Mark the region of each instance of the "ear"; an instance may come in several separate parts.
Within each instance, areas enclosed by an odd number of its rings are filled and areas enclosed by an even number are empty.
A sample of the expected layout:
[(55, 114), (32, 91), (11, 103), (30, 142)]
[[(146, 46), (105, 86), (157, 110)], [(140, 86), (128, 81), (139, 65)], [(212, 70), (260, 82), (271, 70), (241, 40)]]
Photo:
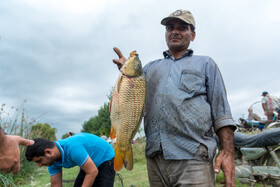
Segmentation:
[(45, 156), (52, 156), (54, 152), (53, 151), (52, 149), (48, 148), (44, 150)]
[(193, 30), (192, 35), (191, 41), (194, 41), (196, 34), (195, 30), (194, 32)]

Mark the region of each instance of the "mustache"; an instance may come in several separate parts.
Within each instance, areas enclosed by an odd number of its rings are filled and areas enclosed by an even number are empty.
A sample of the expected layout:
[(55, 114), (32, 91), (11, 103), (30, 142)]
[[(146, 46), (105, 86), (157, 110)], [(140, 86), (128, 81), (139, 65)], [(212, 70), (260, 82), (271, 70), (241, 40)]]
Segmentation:
[(174, 36), (170, 37), (170, 39), (181, 39), (181, 37), (177, 36)]

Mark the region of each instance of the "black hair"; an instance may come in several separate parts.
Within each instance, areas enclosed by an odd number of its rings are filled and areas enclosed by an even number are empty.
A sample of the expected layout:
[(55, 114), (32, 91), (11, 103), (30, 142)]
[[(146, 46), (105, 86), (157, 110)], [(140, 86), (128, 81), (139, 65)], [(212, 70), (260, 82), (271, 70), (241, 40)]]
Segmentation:
[(27, 146), (27, 148), (25, 154), (26, 158), (28, 161), (32, 161), (33, 157), (45, 156), (45, 149), (49, 148), (53, 148), (55, 145), (55, 143), (46, 139), (42, 138), (36, 138), (32, 140), (34, 140), (34, 144), (30, 146)]
[(195, 27), (191, 24), (187, 24), (190, 25), (190, 28), (193, 33), (195, 31)]
[(69, 135), (73, 136), (73, 133), (72, 132), (68, 132)]

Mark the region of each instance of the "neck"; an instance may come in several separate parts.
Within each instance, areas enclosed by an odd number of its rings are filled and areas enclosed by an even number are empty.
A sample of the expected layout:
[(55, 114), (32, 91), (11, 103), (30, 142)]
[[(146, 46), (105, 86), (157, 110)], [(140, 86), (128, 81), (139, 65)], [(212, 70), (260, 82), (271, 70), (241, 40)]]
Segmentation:
[(172, 55), (173, 55), (174, 58), (177, 59), (181, 57), (187, 50), (188, 52), (188, 49), (183, 50), (179, 51), (173, 51), (169, 49), (169, 53)]
[(61, 153), (56, 144), (55, 143), (54, 150), (54, 155), (56, 159), (57, 160), (61, 161), (62, 160)]

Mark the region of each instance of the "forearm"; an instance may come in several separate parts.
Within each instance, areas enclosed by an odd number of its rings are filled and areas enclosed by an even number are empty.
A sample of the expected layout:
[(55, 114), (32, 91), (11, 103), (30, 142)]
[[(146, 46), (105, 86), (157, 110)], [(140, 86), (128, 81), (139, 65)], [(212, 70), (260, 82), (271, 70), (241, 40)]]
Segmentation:
[(86, 174), (83, 182), (82, 187), (91, 187), (93, 184), (98, 173), (98, 171), (90, 174)]
[(218, 130), (218, 136), (220, 141), (221, 149), (221, 150), (227, 152), (225, 153), (232, 154), (233, 156), (234, 150), (234, 128), (231, 126), (225, 126), (227, 127), (223, 127)]
[(59, 173), (50, 177), (51, 179), (51, 187), (62, 187), (62, 171), (59, 172)]
[(51, 183), (51, 187), (62, 187), (62, 184), (55, 183)]
[(265, 103), (262, 103), (263, 110), (266, 111), (266, 107)]

